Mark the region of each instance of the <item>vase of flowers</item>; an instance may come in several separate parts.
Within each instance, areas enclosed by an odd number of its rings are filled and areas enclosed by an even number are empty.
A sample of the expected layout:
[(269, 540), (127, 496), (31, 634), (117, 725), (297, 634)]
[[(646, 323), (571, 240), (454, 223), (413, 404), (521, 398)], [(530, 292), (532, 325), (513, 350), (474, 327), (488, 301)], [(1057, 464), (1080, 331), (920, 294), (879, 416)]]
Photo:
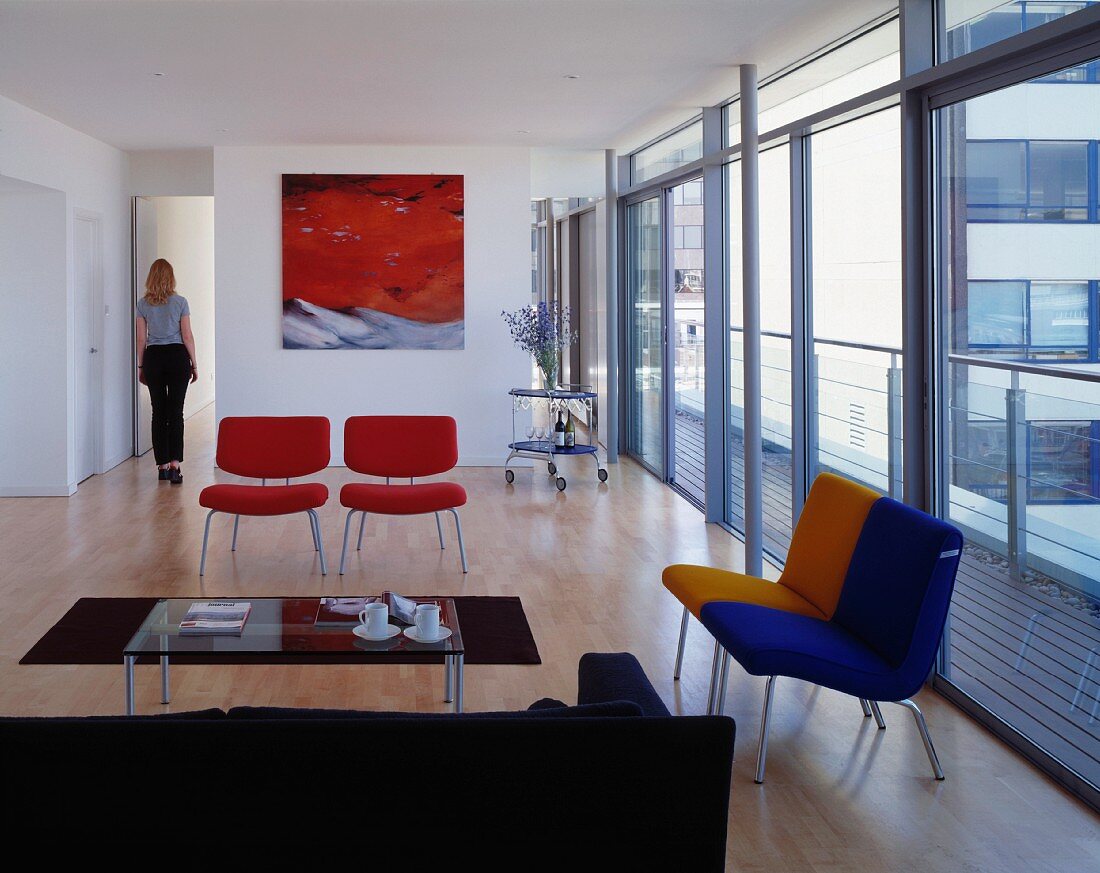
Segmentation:
[(502, 316), (507, 324), (513, 340), (517, 347), (532, 355), (542, 376), (544, 389), (551, 390), (557, 386), (558, 360), (559, 353), (576, 341), (577, 336), (570, 328), (570, 310), (568, 306), (559, 308), (558, 303), (548, 304), (540, 301), (537, 305), (522, 308), (513, 312), (502, 312)]

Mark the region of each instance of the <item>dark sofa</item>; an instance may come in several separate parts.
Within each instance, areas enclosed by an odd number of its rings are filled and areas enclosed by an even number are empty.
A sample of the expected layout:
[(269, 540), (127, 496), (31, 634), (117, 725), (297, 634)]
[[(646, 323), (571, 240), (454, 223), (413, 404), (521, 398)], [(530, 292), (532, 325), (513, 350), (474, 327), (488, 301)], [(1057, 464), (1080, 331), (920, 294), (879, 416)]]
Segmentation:
[(728, 804), (735, 729), (731, 718), (671, 716), (631, 654), (587, 654), (580, 660), (578, 706), (541, 701), (531, 710), (515, 713), (421, 714), (242, 708), (146, 717), (0, 719), (0, 776), (5, 796), (4, 827), (10, 837), (40, 831), (116, 841), (121, 850), (133, 836), (161, 845), (160, 860), (213, 851), (244, 851), (252, 866), (313, 855), (319, 865), (376, 858), (371, 869), (402, 869), (461, 863), (478, 870), (724, 870)]

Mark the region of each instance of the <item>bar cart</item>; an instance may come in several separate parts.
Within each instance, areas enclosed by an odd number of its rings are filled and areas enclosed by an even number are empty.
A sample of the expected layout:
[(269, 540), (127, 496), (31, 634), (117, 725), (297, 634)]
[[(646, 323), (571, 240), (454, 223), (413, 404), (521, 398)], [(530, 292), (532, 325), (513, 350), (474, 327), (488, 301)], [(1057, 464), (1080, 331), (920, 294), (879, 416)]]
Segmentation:
[[(566, 479), (560, 475), (555, 457), (566, 455), (590, 455), (596, 463), (597, 475), (600, 482), (607, 482), (608, 472), (600, 463), (598, 455), (598, 430), (593, 418), (593, 405), (597, 395), (586, 386), (570, 386), (551, 389), (515, 388), (509, 391), (512, 401), (512, 440), (509, 445), (510, 452), (505, 463), (505, 479), (508, 484), (514, 483), (515, 473), (508, 466), (512, 459), (518, 457), (546, 461), (549, 475), (556, 477), (555, 483), (558, 491), (564, 491), (567, 486)], [(517, 439), (515, 418), (517, 412), (527, 410), (541, 404), (546, 404), (549, 423), (558, 412), (583, 413), (589, 440), (586, 444), (579, 443), (569, 447), (555, 446), (551, 439), (536, 439), (530, 433), (527, 440)]]

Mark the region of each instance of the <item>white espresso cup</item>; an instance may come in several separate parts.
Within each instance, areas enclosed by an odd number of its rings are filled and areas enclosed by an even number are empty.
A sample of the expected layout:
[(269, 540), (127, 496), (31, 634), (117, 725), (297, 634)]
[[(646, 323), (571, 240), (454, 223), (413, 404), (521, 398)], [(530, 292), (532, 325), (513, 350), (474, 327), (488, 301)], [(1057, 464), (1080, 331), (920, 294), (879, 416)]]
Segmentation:
[(387, 604), (380, 602), (373, 602), (366, 605), (365, 609), (359, 613), (359, 619), (368, 634), (374, 636), (380, 636), (385, 633), (388, 625), (389, 610)]
[(414, 615), (414, 620), (419, 638), (423, 641), (432, 641), (438, 638), (440, 634), (440, 607), (435, 604), (419, 604), (416, 608)]

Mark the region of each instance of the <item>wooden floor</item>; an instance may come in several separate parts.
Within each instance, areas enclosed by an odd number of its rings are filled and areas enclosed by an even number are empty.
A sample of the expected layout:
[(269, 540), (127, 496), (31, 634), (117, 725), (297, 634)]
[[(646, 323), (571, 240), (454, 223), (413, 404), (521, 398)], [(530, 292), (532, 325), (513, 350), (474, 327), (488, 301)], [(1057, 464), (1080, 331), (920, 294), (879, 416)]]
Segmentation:
[[(342, 520), (335, 498), (320, 515), (333, 574), (322, 579), (305, 518), (242, 520), (238, 552), (229, 553), (230, 519), (217, 522), (204, 582), (196, 575), (204, 514), (196, 504), (199, 488), (214, 480), (232, 481), (212, 470), (211, 411), (189, 421), (186, 483), (180, 487), (157, 483), (151, 460), (134, 461), (87, 481), (73, 498), (0, 500), (0, 714), (117, 714), (123, 709), (123, 675), (120, 667), (19, 667), (18, 658), (81, 596), (155, 595), (237, 597), (262, 594), (367, 593), (390, 587), (414, 594), (515, 594), (522, 597), (544, 662), (541, 666), (481, 666), (466, 670), (467, 709), (521, 708), (542, 695), (575, 700), (577, 659), (583, 652), (629, 650), (637, 655), (671, 709), (687, 714), (703, 712), (712, 649), (703, 630), (693, 624), (681, 684), (671, 680), (680, 609), (658, 580), (668, 562), (697, 562), (740, 569), (741, 544), (716, 526), (703, 524), (696, 508), (629, 461), (611, 467), (608, 485), (599, 486), (587, 459), (563, 459), (569, 489), (557, 493), (541, 466), (517, 472), (515, 486), (506, 486), (500, 468), (465, 468), (452, 474), (471, 493), (463, 518), (471, 572), (463, 578), (453, 541), (440, 553), (432, 519), (371, 519), (363, 548), (342, 580), (335, 574)], [(763, 684), (733, 668), (725, 711), (738, 720), (737, 758), (731, 795), (729, 870), (890, 871), (1086, 871), (1100, 866), (1100, 819), (933, 692), (920, 694), (948, 779), (935, 784), (909, 715), (897, 707), (885, 708), (889, 729), (879, 733), (851, 699), (790, 680), (778, 684), (766, 786), (751, 782)], [(242, 704), (443, 710), (441, 670), (424, 667), (181, 667), (173, 670), (173, 710)], [(138, 711), (161, 712), (157, 669), (138, 669)], [(319, 477), (334, 491), (351, 476), (334, 468)], [(684, 791), (691, 791), (691, 773), (684, 773)]]

